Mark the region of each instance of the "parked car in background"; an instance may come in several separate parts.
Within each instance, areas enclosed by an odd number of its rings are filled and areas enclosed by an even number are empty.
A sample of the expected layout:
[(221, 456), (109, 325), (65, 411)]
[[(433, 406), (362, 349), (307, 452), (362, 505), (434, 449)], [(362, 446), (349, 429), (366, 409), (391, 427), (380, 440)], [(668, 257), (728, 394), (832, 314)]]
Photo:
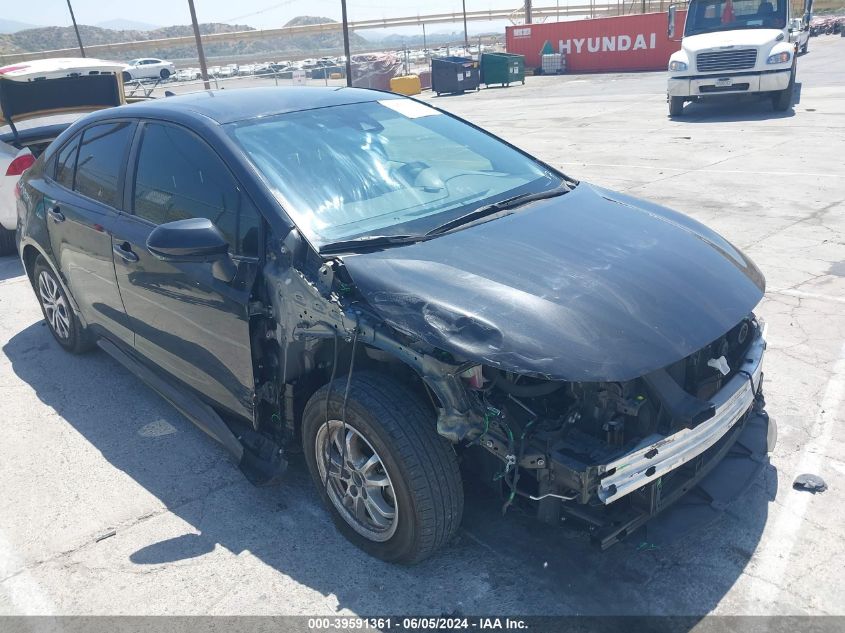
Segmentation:
[(15, 190), (20, 176), (58, 135), (84, 113), (124, 103), (124, 93), (120, 78), (123, 64), (104, 60), (75, 58), (54, 58), (21, 63), (0, 67), (0, 186), (0, 256), (14, 252), (17, 221)]
[(176, 72), (175, 65), (171, 62), (156, 58), (140, 58), (129, 61), (124, 68), (123, 76), (125, 81), (130, 81), (148, 79), (159, 79), (166, 80)]
[(221, 68), (219, 76), (223, 78), (238, 76), (240, 71), (238, 64), (230, 64)]
[(178, 70), (173, 77), (174, 80), (179, 81), (192, 81), (197, 80), (202, 78), (201, 70), (197, 68), (184, 68)]
[(67, 351), (80, 352), (96, 342), (226, 447), (253, 483), (273, 482), (286, 469), (286, 453), (301, 448), (315, 486), (341, 532), (361, 549), (387, 561), (410, 563), (425, 559), (454, 536), (461, 521), (464, 489), (459, 463), (476, 476), (466, 489), (489, 484), (502, 494), (503, 511), (515, 503), (557, 526), (563, 516), (581, 521), (601, 548), (619, 541), (688, 492), (732, 450), (745, 430), (762, 430), (763, 451), (742, 443), (741, 453), (765, 460), (769, 422), (763, 410), (762, 379), (765, 327), (752, 311), (763, 296), (765, 279), (750, 259), (714, 231), (673, 210), (576, 180), (475, 126), (420, 102), (388, 93), (356, 88), (265, 88), (196, 92), (95, 113), (69, 127), (21, 178), (19, 253), (54, 339)]

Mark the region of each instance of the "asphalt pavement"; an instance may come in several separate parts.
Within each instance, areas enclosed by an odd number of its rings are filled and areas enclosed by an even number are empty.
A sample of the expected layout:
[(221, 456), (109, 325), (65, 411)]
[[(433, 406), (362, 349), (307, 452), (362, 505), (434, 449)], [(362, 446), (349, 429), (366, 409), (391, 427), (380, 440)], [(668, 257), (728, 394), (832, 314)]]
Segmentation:
[[(683, 119), (668, 120), (663, 72), (529, 78), (526, 85), (487, 89), (461, 96), (421, 97), (479, 124), (580, 179), (649, 199), (682, 211), (714, 228), (751, 256), (767, 277), (767, 294), (758, 311), (770, 325), (765, 385), (768, 410), (780, 433), (771, 460), (735, 504), (680, 537), (656, 542), (644, 531), (605, 552), (595, 551), (581, 532), (565, 524), (551, 529), (515, 511), (502, 518), (499, 501), (468, 486), (466, 515), (457, 539), (432, 559), (414, 567), (397, 567), (373, 560), (346, 542), (334, 529), (299, 461), (294, 460), (285, 483), (273, 488), (252, 488), (219, 447), (103, 352), (76, 357), (62, 352), (51, 338), (17, 258), (0, 258), (0, 418), (3, 422), (0, 465), (0, 614), (513, 614), (845, 614), (845, 289), (845, 74), (845, 37), (815, 37), (799, 63), (799, 98), (793, 110), (778, 114), (762, 100), (689, 105)], [(829, 490), (816, 495), (791, 489), (794, 477), (806, 472), (823, 476)]]

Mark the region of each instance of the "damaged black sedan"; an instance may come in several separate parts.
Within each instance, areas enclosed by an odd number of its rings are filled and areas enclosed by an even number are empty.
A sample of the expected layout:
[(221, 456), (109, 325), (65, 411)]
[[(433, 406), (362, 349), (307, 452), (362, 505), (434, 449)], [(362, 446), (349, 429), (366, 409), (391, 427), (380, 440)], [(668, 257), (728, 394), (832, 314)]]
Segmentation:
[(750, 420), (766, 420), (761, 389), (765, 328), (752, 311), (763, 295), (764, 279), (753, 263), (726, 240), (687, 216), (575, 180), (461, 119), (408, 98), (360, 89), (255, 89), (199, 93), (115, 108), (83, 118), (62, 134), (22, 178), (18, 193), (19, 251), (54, 338), (72, 353), (98, 345), (143, 379), (230, 451), (248, 478), (258, 485), (276, 481), (299, 450), (339, 529), (358, 546), (387, 561), (419, 562), (449, 540), (461, 522), (465, 473), (468, 487), (489, 484), (501, 492), (503, 511), (517, 503), (533, 508), (544, 522), (577, 517), (603, 548), (618, 541), (685, 493), (727, 453)]

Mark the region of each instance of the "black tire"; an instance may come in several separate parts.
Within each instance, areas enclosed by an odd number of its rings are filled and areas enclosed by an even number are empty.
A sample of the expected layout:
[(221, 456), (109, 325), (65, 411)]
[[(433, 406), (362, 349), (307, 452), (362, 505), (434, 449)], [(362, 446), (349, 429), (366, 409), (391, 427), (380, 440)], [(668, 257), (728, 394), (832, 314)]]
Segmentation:
[(15, 242), (16, 236), (16, 230), (8, 230), (4, 227), (0, 227), (0, 257), (14, 253), (16, 246)]
[(122, 78), (124, 83), (128, 83), (128, 82), (132, 81), (132, 77), (130, 73), (126, 71), (122, 71)]
[(773, 108), (775, 111), (782, 112), (789, 110), (792, 105), (796, 72), (795, 67), (793, 66), (788, 85), (784, 90), (778, 91), (773, 94), (772, 99)]
[[(302, 424), (303, 449), (311, 476), (339, 531), (354, 544), (374, 557), (393, 563), (413, 564), (427, 558), (452, 538), (460, 525), (463, 507), (463, 493), (457, 457), (450, 443), (437, 433), (435, 418), (429, 407), (405, 386), (382, 374), (362, 371), (354, 374), (351, 382), (346, 413), (346, 433), (351, 428), (364, 439), (384, 468), (378, 473), (387, 475), (395, 513), (390, 532), (380, 542), (361, 534), (339, 510), (329, 496), (328, 486), (340, 485), (333, 476), (327, 484), (321, 475), (326, 465), (317, 465), (318, 453), (325, 459), (320, 439), (325, 438), (327, 385), (316, 392), (305, 406)], [(334, 429), (342, 434), (341, 410), (347, 378), (339, 378), (332, 385), (327, 417), (334, 422)], [(327, 440), (329, 447), (337, 448), (330, 431)], [(347, 494), (354, 485), (344, 485)]]
[(808, 42), (804, 44), (801, 48), (801, 52), (802, 54), (806, 54), (808, 51), (809, 40)]
[(682, 116), (685, 102), (685, 97), (671, 96), (669, 98), (669, 117), (677, 117)]
[(170, 77), (171, 73), (168, 69), (161, 69), (160, 73), (160, 77), (162, 80), (166, 80)]
[[(57, 342), (67, 351), (76, 354), (80, 354), (88, 351), (93, 347), (94, 342), (88, 331), (83, 327), (71, 306), (71, 302), (53, 271), (43, 258), (39, 256), (33, 270), (33, 285), (47, 325)], [(63, 301), (67, 332), (59, 332), (47, 307), (41, 286), (42, 275), (51, 280), (56, 293)]]

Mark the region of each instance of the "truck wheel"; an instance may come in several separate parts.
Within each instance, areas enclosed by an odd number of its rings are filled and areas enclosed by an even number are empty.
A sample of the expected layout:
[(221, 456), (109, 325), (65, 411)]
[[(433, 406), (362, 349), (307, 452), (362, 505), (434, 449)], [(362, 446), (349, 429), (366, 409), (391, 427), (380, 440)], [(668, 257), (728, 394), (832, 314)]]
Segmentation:
[(794, 65), (793, 67), (788, 85), (785, 89), (774, 93), (772, 98), (773, 104), (773, 110), (781, 112), (786, 111), (791, 107), (793, 98), (796, 71)]
[(3, 227), (0, 227), (0, 256), (11, 254), (15, 251), (15, 244), (16, 230), (9, 230)]
[(354, 544), (371, 555), (386, 561), (409, 564), (424, 560), (451, 539), (459, 527), (463, 506), (463, 493), (456, 454), (449, 442), (438, 434), (431, 410), (411, 391), (401, 384), (382, 374), (361, 371), (354, 374), (351, 380), (344, 425), (342, 410), (347, 378), (340, 378), (316, 392), (305, 406), (302, 423), (302, 441), (309, 472), (339, 531)]
[(33, 280), (37, 297), (47, 324), (56, 341), (66, 350), (72, 353), (79, 354), (90, 350), (93, 346), (93, 340), (76, 315), (64, 290), (52, 270), (41, 256), (36, 261), (33, 272)]
[(685, 101), (685, 97), (671, 96), (669, 99), (669, 117), (678, 117), (682, 115)]

